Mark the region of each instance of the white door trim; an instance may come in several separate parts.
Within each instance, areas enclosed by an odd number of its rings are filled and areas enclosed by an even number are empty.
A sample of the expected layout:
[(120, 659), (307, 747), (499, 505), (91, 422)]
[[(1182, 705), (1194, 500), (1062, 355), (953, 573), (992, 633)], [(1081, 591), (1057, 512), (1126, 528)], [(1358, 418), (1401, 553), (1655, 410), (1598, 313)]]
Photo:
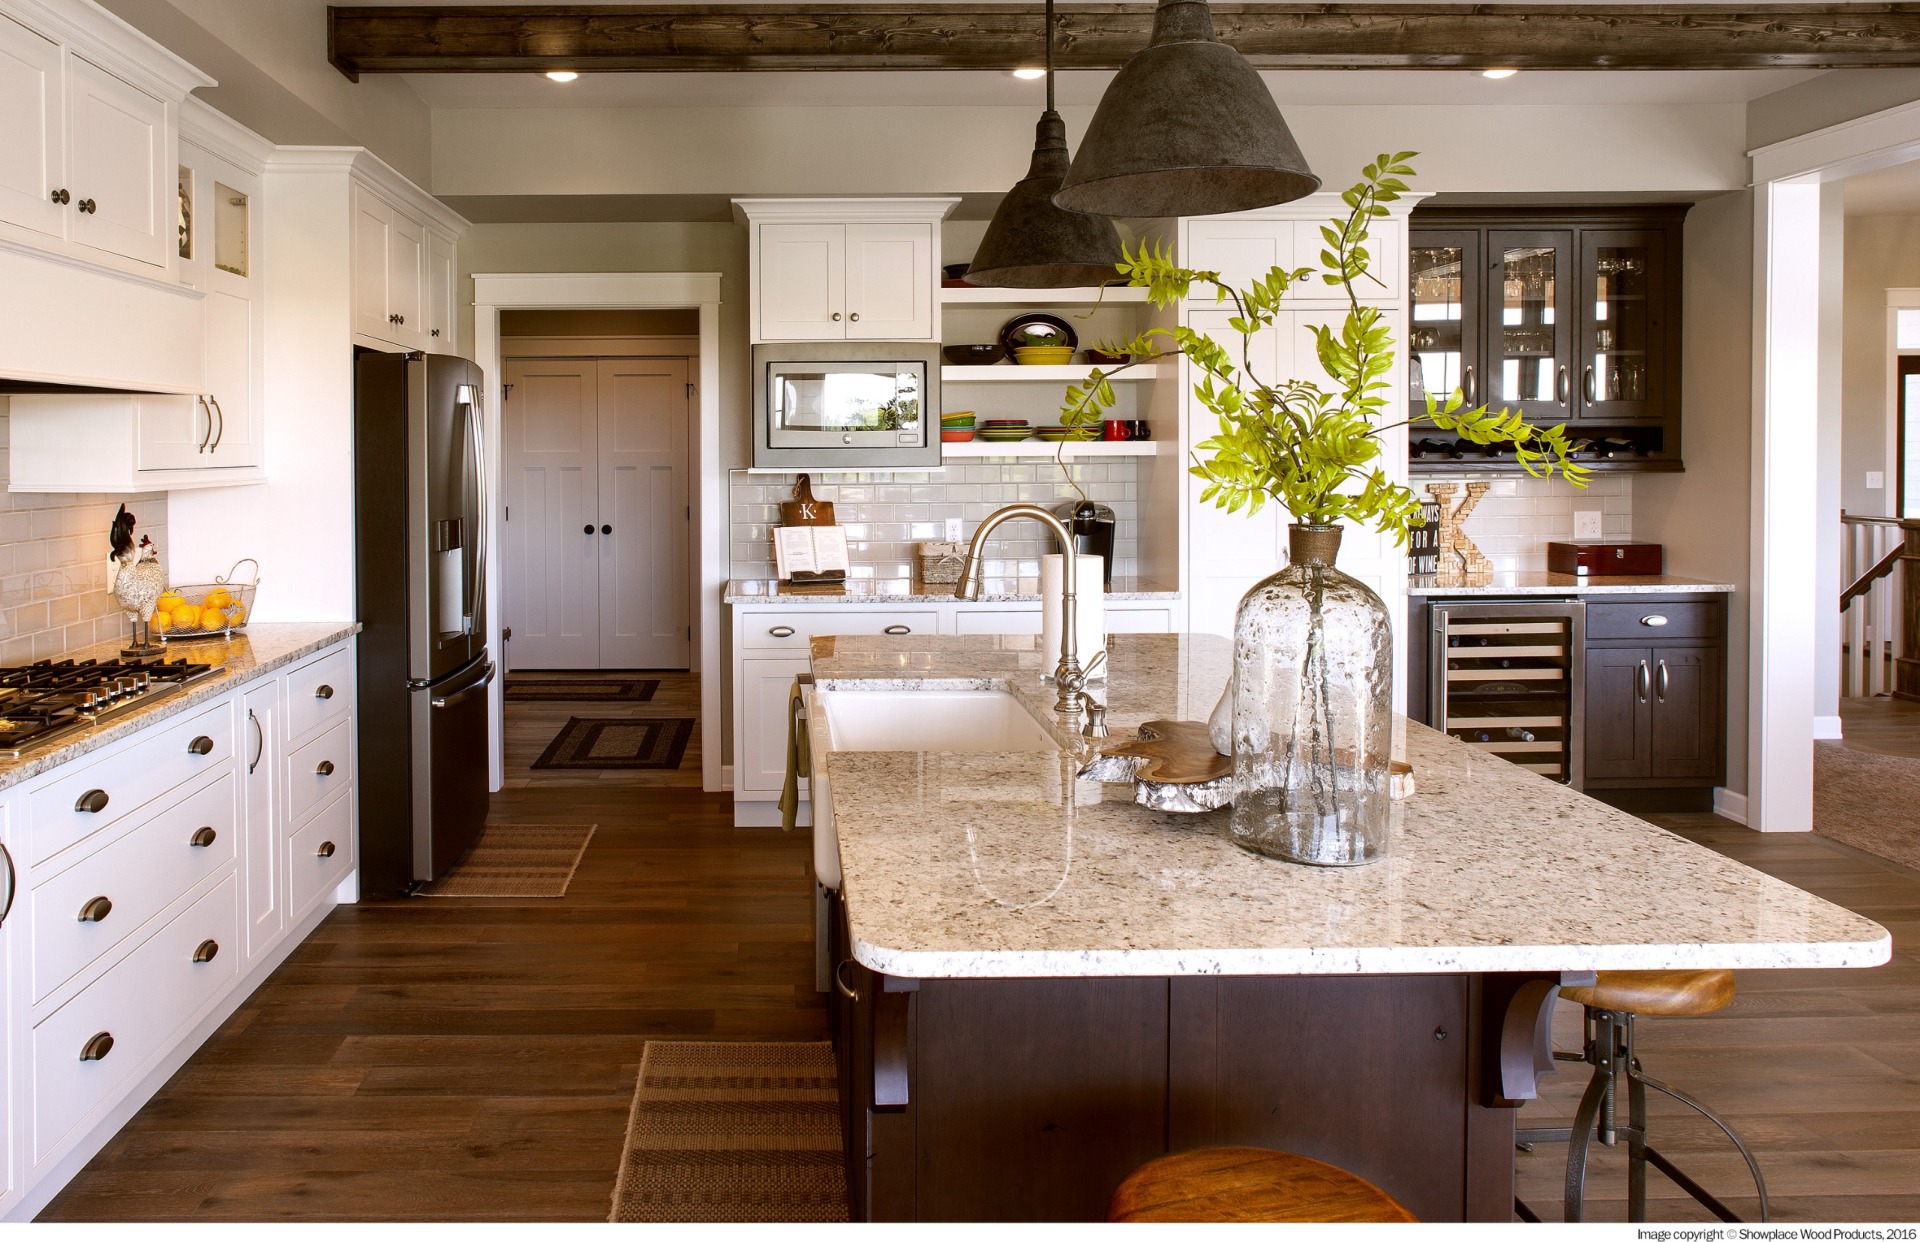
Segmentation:
[(1815, 694), (1811, 661), (1838, 655), (1816, 649), (1816, 608), (1830, 606), (1837, 584), (1819, 581), (1815, 554), (1834, 515), (1818, 513), (1819, 455), (1805, 451), (1814, 438), (1819, 382), (1820, 185), (1920, 158), (1920, 103), (1903, 105), (1752, 151), (1755, 197), (1753, 470), (1751, 483), (1752, 589), (1747, 809), (1749, 826), (1764, 831), (1805, 831), (1811, 828)]
[[(500, 370), (500, 313), (507, 309), (697, 309), (699, 313), (699, 354), (691, 486), (695, 511), (700, 515), (695, 554), (689, 558), (690, 587), (697, 602), (693, 662), (701, 677), (701, 718), (703, 730), (713, 731), (722, 719), (721, 604), (725, 567), (722, 545), (725, 475), (720, 465), (719, 348), (720, 273), (535, 273), (474, 275), (475, 315), (474, 358), (497, 387)], [(490, 762), (492, 789), (499, 790), (503, 780), (503, 678), (491, 690)], [(489, 551), (489, 651), (497, 666), (504, 667), (499, 631), (500, 606), (497, 542)], [(719, 744), (703, 746), (703, 788), (711, 793), (726, 789)], [(488, 401), (487, 418), (493, 477), (499, 478), (499, 401)], [(492, 498), (498, 516), (499, 496)]]

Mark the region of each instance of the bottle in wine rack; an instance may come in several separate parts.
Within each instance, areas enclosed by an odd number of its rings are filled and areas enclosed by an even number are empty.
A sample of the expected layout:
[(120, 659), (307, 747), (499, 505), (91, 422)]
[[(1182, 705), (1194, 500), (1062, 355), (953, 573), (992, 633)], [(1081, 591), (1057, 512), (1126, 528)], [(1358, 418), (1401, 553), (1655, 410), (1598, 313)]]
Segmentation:
[(1506, 730), (1507, 737), (1511, 740), (1527, 742), (1532, 742), (1536, 740), (1536, 736), (1530, 729), (1515, 727), (1511, 727)]

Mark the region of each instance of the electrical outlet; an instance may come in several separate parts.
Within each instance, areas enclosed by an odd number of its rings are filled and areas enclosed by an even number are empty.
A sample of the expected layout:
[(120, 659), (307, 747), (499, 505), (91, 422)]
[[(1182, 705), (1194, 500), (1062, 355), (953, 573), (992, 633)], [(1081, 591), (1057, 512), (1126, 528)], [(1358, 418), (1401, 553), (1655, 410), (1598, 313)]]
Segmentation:
[(1576, 510), (1573, 515), (1573, 537), (1577, 540), (1597, 540), (1602, 538), (1603, 530), (1602, 512), (1597, 510)]
[(962, 540), (962, 519), (955, 517), (945, 519), (945, 540), (949, 542), (958, 542)]
[(1879, 490), (1884, 489), (1884, 471), (1866, 471), (1865, 476), (1865, 487), (1870, 490)]

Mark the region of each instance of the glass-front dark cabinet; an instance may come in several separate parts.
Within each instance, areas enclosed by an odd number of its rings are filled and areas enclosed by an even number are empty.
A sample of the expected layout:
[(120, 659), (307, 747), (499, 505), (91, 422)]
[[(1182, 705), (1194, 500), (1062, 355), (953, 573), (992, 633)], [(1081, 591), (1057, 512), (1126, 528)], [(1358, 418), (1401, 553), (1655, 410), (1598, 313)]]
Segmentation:
[[(1543, 426), (1564, 423), (1587, 443), (1578, 456), (1599, 470), (1671, 471), (1680, 469), (1680, 248), (1685, 206), (1610, 209), (1524, 208), (1499, 209), (1422, 206), (1413, 215), (1409, 338), (1416, 409), (1428, 390), (1441, 395), (1459, 388), (1469, 403), (1511, 408)], [(1418, 427), (1411, 438), (1414, 473), (1459, 473), (1463, 468), (1517, 469), (1509, 457)]]

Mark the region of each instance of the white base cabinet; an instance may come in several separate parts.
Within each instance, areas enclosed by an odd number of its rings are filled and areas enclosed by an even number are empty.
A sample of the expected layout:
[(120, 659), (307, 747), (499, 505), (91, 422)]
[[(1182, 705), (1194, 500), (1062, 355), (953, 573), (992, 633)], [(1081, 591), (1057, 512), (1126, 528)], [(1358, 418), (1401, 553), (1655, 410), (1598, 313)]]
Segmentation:
[[(957, 602), (903, 603), (898, 606), (857, 604), (809, 605), (799, 599), (733, 605), (733, 784), (736, 826), (768, 826), (782, 822), (777, 804), (787, 773), (788, 711), (794, 678), (810, 668), (810, 639), (816, 635), (999, 634), (1040, 634), (1042, 621), (1039, 601), (976, 605)], [(1106, 600), (1107, 630), (1116, 633), (1172, 633), (1174, 600)], [(801, 779), (802, 823), (809, 822), (807, 780)]]
[[(233, 686), (223, 694), (0, 793), (0, 837), (16, 869), (18, 897), (0, 929), (0, 1157), (0, 1219), (31, 1219), (328, 912), (355, 865), (354, 682), (334, 673), (352, 665), (351, 638), (287, 667)], [(297, 694), (313, 700), (298, 716), (285, 708)]]

